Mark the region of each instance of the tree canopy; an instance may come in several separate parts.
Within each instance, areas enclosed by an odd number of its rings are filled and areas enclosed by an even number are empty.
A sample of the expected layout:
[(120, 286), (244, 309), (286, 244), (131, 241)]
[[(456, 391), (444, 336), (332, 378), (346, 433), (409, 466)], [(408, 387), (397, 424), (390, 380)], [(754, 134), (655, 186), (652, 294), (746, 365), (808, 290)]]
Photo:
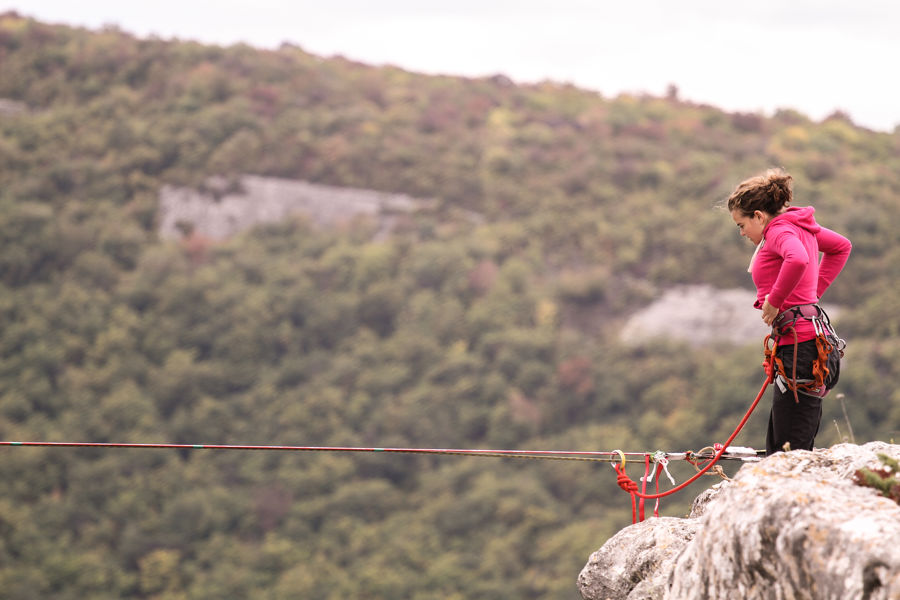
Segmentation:
[[(699, 449), (729, 435), (763, 381), (760, 339), (741, 347), (699, 347), (667, 340), (632, 346), (617, 337), (624, 319), (677, 283), (749, 288), (747, 250), (719, 203), (739, 180), (775, 164), (794, 174), (797, 205), (814, 204), (819, 221), (853, 240), (854, 255), (826, 299), (848, 308), (835, 323), (850, 345), (839, 388), (846, 402), (828, 398), (819, 445), (835, 444), (852, 431), (856, 441), (895, 438), (900, 428), (900, 319), (893, 303), (900, 287), (900, 233), (894, 225), (900, 194), (900, 132), (880, 133), (858, 128), (841, 113), (817, 123), (790, 109), (770, 115), (732, 113), (667, 97), (625, 95), (614, 98), (554, 82), (519, 86), (502, 77), (472, 79), (424, 75), (312, 55), (292, 45), (273, 50), (137, 38), (112, 28), (95, 31), (50, 25), (9, 12), (0, 21), (0, 123), (0, 440), (506, 448), (645, 451)], [(25, 448), (0, 449), (0, 588), (5, 598), (576, 598), (575, 577), (589, 553), (630, 520), (629, 502), (608, 466), (579, 463), (409, 456)], [(260, 227), (223, 242), (161, 239), (156, 230), (158, 194), (165, 184), (200, 186), (214, 175), (234, 178), (249, 173), (400, 193), (436, 200), (387, 239), (374, 240), (368, 222), (325, 231), (300, 218)], [(760, 409), (737, 442), (761, 445), (766, 409)], [(663, 514), (683, 515), (691, 498), (688, 491), (662, 505)], [(693, 472), (671, 467), (681, 481)]]

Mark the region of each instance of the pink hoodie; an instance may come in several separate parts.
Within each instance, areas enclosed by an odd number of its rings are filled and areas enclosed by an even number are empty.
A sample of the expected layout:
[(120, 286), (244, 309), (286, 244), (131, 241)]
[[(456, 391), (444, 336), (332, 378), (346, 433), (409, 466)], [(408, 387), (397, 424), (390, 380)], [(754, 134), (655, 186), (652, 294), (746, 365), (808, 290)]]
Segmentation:
[[(770, 303), (781, 311), (796, 305), (816, 303), (840, 272), (848, 259), (851, 249), (851, 241), (835, 232), (818, 225), (814, 220), (814, 207), (790, 207), (784, 212), (774, 217), (763, 230), (763, 239), (751, 265), (751, 275), (757, 290), (756, 308), (761, 308), (767, 295)], [(815, 338), (814, 326), (808, 321), (800, 319), (796, 325), (797, 341), (801, 342)], [(782, 343), (793, 343), (793, 336), (787, 335)], [(820, 251), (824, 255), (819, 262)]]

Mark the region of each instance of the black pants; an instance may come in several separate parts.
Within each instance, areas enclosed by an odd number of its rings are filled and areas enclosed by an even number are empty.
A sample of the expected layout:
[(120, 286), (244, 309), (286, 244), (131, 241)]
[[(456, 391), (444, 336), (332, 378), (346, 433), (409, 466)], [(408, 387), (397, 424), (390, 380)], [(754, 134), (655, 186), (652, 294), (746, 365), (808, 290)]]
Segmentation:
[[(782, 392), (776, 383), (774, 387), (773, 403), (769, 419), (766, 442), (766, 454), (770, 455), (783, 450), (786, 443), (790, 444), (790, 450), (804, 449), (812, 451), (815, 438), (818, 432), (822, 415), (822, 398), (798, 392), (796, 401), (793, 393), (789, 388)], [(797, 344), (797, 372), (795, 377), (799, 379), (812, 379), (812, 366), (818, 355), (815, 339)], [(789, 377), (793, 369), (794, 346), (791, 342), (777, 348), (777, 355), (783, 363)], [(829, 360), (830, 373), (825, 383), (827, 389), (831, 389), (837, 382), (839, 376), (840, 354), (835, 350)]]

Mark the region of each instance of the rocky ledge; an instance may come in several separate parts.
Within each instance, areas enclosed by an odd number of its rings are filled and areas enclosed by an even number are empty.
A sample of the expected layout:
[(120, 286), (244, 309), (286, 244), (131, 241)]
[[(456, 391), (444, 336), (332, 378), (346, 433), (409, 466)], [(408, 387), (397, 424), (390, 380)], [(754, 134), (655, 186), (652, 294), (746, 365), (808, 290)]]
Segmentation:
[(577, 579), (584, 600), (629, 599), (699, 600), (729, 598), (754, 599), (900, 599), (900, 505), (870, 488), (857, 485), (851, 480), (858, 469), (880, 467), (879, 452), (900, 460), (900, 446), (873, 441), (862, 446), (842, 444), (823, 450), (781, 453), (742, 467), (733, 481), (720, 482), (697, 497), (688, 518), (655, 518), (624, 528), (592, 555)]

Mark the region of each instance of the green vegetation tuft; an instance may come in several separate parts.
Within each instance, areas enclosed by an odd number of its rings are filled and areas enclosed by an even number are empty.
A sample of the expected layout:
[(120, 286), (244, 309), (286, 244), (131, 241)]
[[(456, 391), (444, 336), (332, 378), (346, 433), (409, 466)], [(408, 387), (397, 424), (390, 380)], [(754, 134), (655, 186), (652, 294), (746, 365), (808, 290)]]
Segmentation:
[(858, 485), (874, 488), (885, 497), (895, 501), (900, 505), (900, 462), (883, 453), (879, 453), (878, 458), (883, 465), (874, 469), (865, 468), (857, 470), (854, 474), (853, 480)]

